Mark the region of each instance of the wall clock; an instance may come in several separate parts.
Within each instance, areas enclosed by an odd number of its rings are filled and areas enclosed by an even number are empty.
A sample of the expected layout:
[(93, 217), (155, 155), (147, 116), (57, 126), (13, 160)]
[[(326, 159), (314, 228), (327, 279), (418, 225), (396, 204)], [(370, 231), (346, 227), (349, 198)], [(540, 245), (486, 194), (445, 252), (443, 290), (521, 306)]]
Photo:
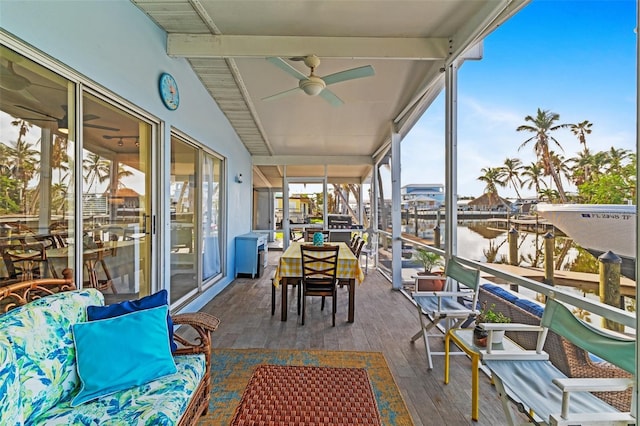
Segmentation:
[(170, 74), (166, 73), (162, 73), (159, 80), (159, 88), (161, 97), (164, 104), (169, 110), (175, 110), (178, 108), (180, 100), (179, 97), (179, 93), (177, 84), (174, 78)]

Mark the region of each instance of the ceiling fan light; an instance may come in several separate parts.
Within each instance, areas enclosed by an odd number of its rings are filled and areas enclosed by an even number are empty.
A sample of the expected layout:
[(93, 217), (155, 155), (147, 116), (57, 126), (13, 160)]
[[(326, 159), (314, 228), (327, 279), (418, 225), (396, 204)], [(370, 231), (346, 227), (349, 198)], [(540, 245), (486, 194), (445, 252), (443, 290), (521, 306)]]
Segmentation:
[(69, 131), (69, 129), (68, 128), (60, 127), (59, 126), (58, 131), (63, 134), (68, 135)]
[(300, 81), (299, 86), (307, 95), (314, 96), (318, 95), (327, 86), (322, 79), (315, 77), (311, 77), (308, 79)]

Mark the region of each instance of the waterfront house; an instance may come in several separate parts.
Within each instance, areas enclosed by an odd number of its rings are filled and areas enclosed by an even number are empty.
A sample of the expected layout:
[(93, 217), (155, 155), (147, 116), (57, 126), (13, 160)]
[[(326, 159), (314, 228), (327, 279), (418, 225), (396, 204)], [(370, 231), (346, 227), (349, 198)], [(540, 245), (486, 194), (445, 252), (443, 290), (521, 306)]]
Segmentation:
[[(296, 7), (278, 2), (208, 2), (133, 0), (114, 0), (107, 2), (0, 2), (0, 121), (2, 176), (0, 183), (0, 220), (16, 234), (28, 233), (47, 243), (54, 272), (72, 266), (78, 283), (84, 286), (85, 251), (96, 249), (79, 241), (98, 240), (105, 226), (126, 226), (130, 235), (117, 235), (118, 254), (105, 259), (118, 294), (107, 291), (107, 302), (168, 289), (172, 312), (198, 311), (234, 282), (235, 238), (250, 232), (261, 207), (255, 200), (257, 191), (283, 191), (283, 235), (289, 235), (289, 183), (310, 182), (328, 184), (355, 184), (360, 188), (360, 215), (364, 214), (364, 194), (370, 190), (370, 235), (388, 238), (391, 259), (390, 288), (402, 289), (402, 261), (400, 157), (401, 142), (438, 95), (445, 90), (447, 169), (444, 194), (446, 209), (446, 256), (456, 255), (456, 106), (458, 69), (465, 61), (482, 59), (482, 40), (526, 5), (529, 0), (325, 2), (302, 2)], [(124, 186), (138, 193), (135, 217), (124, 217), (122, 208), (107, 208), (106, 220), (95, 220), (96, 208), (85, 195)], [(629, 324), (630, 316), (585, 302), (587, 307)], [(273, 221), (265, 221), (258, 231), (268, 234), (277, 232)], [(382, 193), (381, 176), (390, 177), (391, 193)], [(543, 292), (549, 289), (521, 279), (519, 283)], [(308, 78), (311, 74), (335, 77), (323, 83)]]

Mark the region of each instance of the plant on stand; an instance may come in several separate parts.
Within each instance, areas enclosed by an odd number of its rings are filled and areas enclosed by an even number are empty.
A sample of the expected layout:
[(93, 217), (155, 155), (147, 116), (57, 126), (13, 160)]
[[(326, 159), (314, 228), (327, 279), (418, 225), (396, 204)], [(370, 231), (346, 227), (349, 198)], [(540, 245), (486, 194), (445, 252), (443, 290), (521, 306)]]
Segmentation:
[[(474, 343), (478, 346), (486, 346), (487, 342), (488, 332), (479, 325), (485, 323), (510, 323), (511, 319), (503, 314), (504, 313), (495, 310), (495, 303), (488, 307), (486, 301), (482, 303), (482, 308), (475, 320), (476, 326), (474, 330)], [(493, 333), (492, 343), (501, 343), (504, 334), (504, 330), (494, 330)]]
[(420, 277), (438, 275), (442, 275), (442, 271), (433, 271), (433, 268), (437, 267), (441, 268), (444, 264), (440, 255), (436, 253), (427, 250), (421, 247), (416, 248), (413, 255), (415, 259), (421, 263), (423, 267), (423, 271), (417, 273), (418, 277), (416, 291), (439, 291), (443, 289), (445, 283), (445, 279), (424, 278), (420, 280)]

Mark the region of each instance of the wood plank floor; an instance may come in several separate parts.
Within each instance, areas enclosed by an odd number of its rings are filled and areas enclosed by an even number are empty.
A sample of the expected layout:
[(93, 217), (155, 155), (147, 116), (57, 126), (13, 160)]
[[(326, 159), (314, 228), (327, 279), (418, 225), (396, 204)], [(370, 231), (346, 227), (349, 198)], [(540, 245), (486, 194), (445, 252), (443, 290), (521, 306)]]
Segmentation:
[[(471, 421), (471, 362), (466, 356), (453, 356), (449, 385), (443, 385), (444, 357), (434, 356), (434, 369), (429, 372), (422, 340), (412, 344), (409, 339), (419, 328), (416, 308), (401, 292), (393, 291), (389, 282), (379, 274), (370, 270), (365, 280), (356, 290), (355, 324), (346, 323), (348, 295), (346, 288), (340, 289), (338, 296), (338, 311), (335, 328), (331, 326), (331, 303), (329, 299), (324, 311), (320, 311), (320, 298), (308, 298), (305, 326), (301, 325), (296, 311), (295, 290), (290, 288), (288, 322), (280, 322), (280, 289), (276, 295), (276, 314), (271, 316), (271, 276), (280, 253), (270, 252), (269, 265), (261, 279), (238, 278), (202, 309), (220, 318), (221, 324), (213, 336), (213, 346), (222, 348), (320, 349), (331, 350), (375, 351), (383, 353), (416, 425), (502, 425), (506, 422), (497, 394), (488, 377), (480, 373), (480, 417), (478, 422)], [(432, 339), (432, 349), (441, 351), (443, 346), (441, 339)]]

